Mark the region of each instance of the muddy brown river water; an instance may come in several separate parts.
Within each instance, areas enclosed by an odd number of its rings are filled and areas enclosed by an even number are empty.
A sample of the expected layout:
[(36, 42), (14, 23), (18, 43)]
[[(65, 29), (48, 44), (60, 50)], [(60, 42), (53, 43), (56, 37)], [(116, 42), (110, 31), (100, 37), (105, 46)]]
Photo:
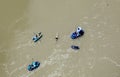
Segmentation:
[[(120, 77), (120, 0), (0, 0), (0, 77)], [(70, 34), (80, 25), (85, 31), (84, 36), (74, 40), (70, 39)], [(27, 69), (27, 65), (36, 60), (42, 62), (39, 68), (33, 71), (29, 72)], [(32, 40), (33, 35), (38, 32), (42, 32), (43, 36), (36, 44)], [(70, 48), (71, 45), (76, 45), (80, 46), (80, 50), (75, 51)], [(59, 39), (56, 43), (55, 38), (57, 32), (59, 35)]]

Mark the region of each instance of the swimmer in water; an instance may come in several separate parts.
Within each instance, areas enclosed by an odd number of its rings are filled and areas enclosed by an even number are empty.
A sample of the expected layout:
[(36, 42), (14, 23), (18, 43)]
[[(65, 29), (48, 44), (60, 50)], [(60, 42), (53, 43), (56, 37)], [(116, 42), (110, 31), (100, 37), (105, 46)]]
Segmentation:
[(58, 32), (55, 37), (55, 38), (57, 42), (59, 38), (58, 37)]

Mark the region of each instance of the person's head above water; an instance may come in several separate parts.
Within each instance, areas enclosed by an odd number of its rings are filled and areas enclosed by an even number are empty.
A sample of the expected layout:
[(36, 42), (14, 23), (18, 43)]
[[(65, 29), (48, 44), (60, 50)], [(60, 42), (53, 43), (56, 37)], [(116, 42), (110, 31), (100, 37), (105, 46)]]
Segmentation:
[(56, 41), (58, 40), (58, 32), (55, 37)]

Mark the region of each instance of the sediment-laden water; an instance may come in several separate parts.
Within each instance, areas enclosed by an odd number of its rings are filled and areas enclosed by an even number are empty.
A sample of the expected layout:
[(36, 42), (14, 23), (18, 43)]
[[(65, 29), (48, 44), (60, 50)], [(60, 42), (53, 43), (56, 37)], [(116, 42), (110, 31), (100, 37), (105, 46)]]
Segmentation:
[[(118, 0), (52, 0), (48, 1), (44, 0), (22, 0), (18, 1), (14, 0), (7, 1), (0, 1), (0, 37), (0, 77), (120, 77), (120, 51), (119, 53), (120, 47), (120, 21), (119, 23), (120, 17), (120, 11), (119, 7), (120, 1)], [(78, 26), (78, 25), (82, 27), (85, 31), (84, 36), (74, 40), (70, 39), (70, 35)], [(34, 71), (30, 72), (27, 69), (27, 65), (36, 60), (41, 62), (40, 67)], [(35, 43), (32, 40), (33, 35), (38, 32), (42, 32), (43, 36), (39, 42)], [(76, 45), (80, 46), (80, 50), (75, 51), (70, 48), (71, 45)], [(59, 39), (56, 43), (55, 37), (57, 32), (59, 35)]]

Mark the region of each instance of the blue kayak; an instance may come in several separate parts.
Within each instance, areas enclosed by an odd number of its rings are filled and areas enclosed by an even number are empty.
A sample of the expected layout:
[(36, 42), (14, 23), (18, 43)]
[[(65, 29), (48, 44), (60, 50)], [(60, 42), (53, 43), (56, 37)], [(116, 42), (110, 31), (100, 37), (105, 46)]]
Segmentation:
[(37, 35), (33, 36), (32, 40), (35, 42), (36, 42), (42, 38), (43, 36), (40, 32), (38, 37)]
[(71, 48), (76, 50), (80, 49), (79, 46), (72, 45)]
[(82, 36), (83, 34), (84, 36), (84, 30), (80, 27), (78, 27), (76, 31), (71, 34), (71, 39), (75, 39)]

